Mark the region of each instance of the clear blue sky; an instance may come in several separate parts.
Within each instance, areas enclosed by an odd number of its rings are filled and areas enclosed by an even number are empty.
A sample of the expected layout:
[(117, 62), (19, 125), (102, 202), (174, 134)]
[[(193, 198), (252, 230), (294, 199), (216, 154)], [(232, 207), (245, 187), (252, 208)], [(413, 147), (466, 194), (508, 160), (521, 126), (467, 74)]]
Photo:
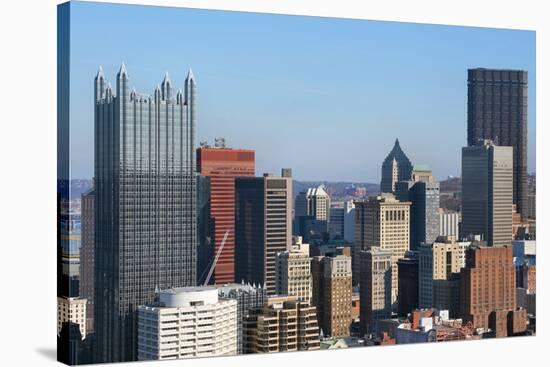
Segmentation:
[(281, 167), (292, 167), (295, 179), (316, 180), (380, 182), (380, 164), (398, 136), (402, 147), (413, 163), (429, 164), (437, 178), (460, 174), (460, 148), (466, 144), (467, 69), (475, 67), (523, 69), (529, 71), (529, 173), (535, 170), (535, 32), (311, 17), (74, 2), (71, 11), (71, 178), (88, 178), (93, 176), (93, 81), (99, 65), (103, 66), (107, 78), (114, 86), (116, 73), (121, 62), (126, 62), (131, 84), (140, 92), (151, 94), (167, 70), (175, 87), (182, 87), (188, 68), (192, 68), (197, 81), (198, 97), (198, 142), (223, 136), (231, 147), (256, 149), (257, 173), (270, 172), (278, 173)]

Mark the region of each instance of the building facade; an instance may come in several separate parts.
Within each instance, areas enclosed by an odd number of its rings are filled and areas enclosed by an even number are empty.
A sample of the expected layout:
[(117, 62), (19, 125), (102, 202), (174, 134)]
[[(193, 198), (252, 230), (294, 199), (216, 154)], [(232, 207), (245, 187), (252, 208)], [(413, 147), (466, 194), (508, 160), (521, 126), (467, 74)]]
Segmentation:
[(397, 263), (398, 269), (398, 316), (406, 316), (415, 309), (418, 308), (418, 298), (419, 294), (418, 290), (419, 266), (419, 260), (416, 252), (409, 251), (404, 258), (399, 259)]
[[(421, 243), (431, 243), (436, 239), (439, 234), (439, 220), (440, 190), (439, 183), (430, 178), (430, 181), (401, 181), (396, 184), (396, 196), (400, 201), (411, 202), (410, 211), (410, 250), (417, 250)], [(426, 171), (423, 171), (415, 176), (416, 179), (428, 179)]]
[(251, 310), (254, 309), (263, 307), (267, 299), (266, 290), (261, 285), (239, 284), (223, 284), (225, 285), (217, 285), (219, 297), (225, 299), (233, 299), (237, 301), (237, 354), (243, 354), (243, 343), (244, 339), (243, 328), (245, 318), (249, 315)]
[(340, 251), (333, 256), (317, 256), (312, 258), (311, 269), (313, 280), (312, 305), (317, 306), (317, 314), (319, 325), (325, 336), (338, 337), (349, 336), (352, 319), (352, 280), (351, 257)]
[(356, 224), (355, 231), (356, 235), (354, 245), (354, 270), (355, 278), (359, 280), (360, 258), (359, 251), (368, 250), (378, 246), (381, 250), (387, 250), (392, 252), (392, 301), (394, 304), (397, 300), (398, 286), (398, 272), (397, 263), (398, 259), (403, 258), (409, 249), (410, 237), (410, 202), (401, 202), (395, 198), (393, 194), (385, 194), (375, 197), (371, 197), (366, 201), (356, 201)]
[(329, 230), (330, 238), (337, 239), (344, 239), (344, 217), (345, 215), (344, 202), (332, 202), (330, 209)]
[[(441, 236), (434, 243), (421, 245), (418, 252), (419, 264), (418, 286), (419, 296), (419, 308), (430, 308), (435, 307), (441, 309), (449, 309), (451, 305), (445, 305), (443, 297), (445, 286), (453, 286), (450, 284), (443, 284), (447, 281), (452, 282), (453, 278), (453, 274), (458, 273), (465, 265), (465, 252), (472, 242), (458, 242), (454, 236), (449, 236), (445, 237)], [(437, 287), (441, 292), (437, 293), (434, 288)]]
[(377, 247), (373, 247), (365, 251), (361, 251), (360, 255), (361, 259), (360, 286), (360, 325), (361, 335), (369, 335), (378, 333), (378, 321), (384, 319), (389, 319), (392, 314), (392, 252), (387, 250), (383, 250)]
[(449, 211), (439, 208), (438, 215), (439, 213), (439, 236), (454, 236), (459, 239), (459, 224), (461, 220), (461, 213), (459, 212)]
[(212, 283), (230, 283), (235, 281), (235, 177), (255, 177), (255, 150), (232, 149), (224, 147), (215, 147), (203, 146), (197, 149), (197, 171), (200, 175), (209, 177), (209, 226), (207, 231), (211, 246), (208, 263), (212, 262), (217, 255), (224, 237), (227, 232), (227, 237), (214, 268), (211, 280)]
[(398, 139), (396, 139), (394, 146), (383, 162), (381, 170), (381, 180), (380, 189), (382, 193), (394, 193), (396, 183), (400, 181), (406, 181), (411, 179), (412, 171), (413, 167), (410, 161), (401, 148)]
[(237, 354), (237, 300), (218, 298), (218, 291), (214, 286), (196, 287), (173, 288), (168, 290), (160, 291), (158, 302), (151, 305), (143, 305), (138, 307), (138, 337), (137, 344), (138, 360), (164, 360), (186, 358), (224, 356)]
[(477, 145), (462, 148), (462, 237), (470, 235), (481, 235), (483, 240), (490, 246), (500, 246), (510, 244), (512, 239), (513, 170), (513, 148), (506, 146), (497, 146), (492, 141), (478, 141)]
[(174, 92), (168, 74), (151, 96), (140, 94), (130, 89), (128, 73), (123, 63), (116, 77), (116, 87), (113, 91), (100, 68), (95, 80), (95, 245), (95, 289), (94, 302), (95, 362), (111, 362), (137, 360), (137, 307), (153, 302), (156, 288), (164, 289), (194, 285), (196, 281), (196, 201), (195, 146), (196, 114), (195, 110), (196, 84), (191, 70), (186, 78), (184, 91)]
[(244, 335), (244, 342), (243, 349), (245, 354), (256, 353), (269, 353), (293, 351), (316, 350), (320, 349), (319, 332), (315, 307), (311, 306), (307, 303), (298, 301), (295, 296), (277, 296), (268, 298), (264, 307), (252, 310), (245, 320), (243, 331)]
[(290, 176), (278, 177), (266, 174), (262, 177), (238, 177), (235, 182), (236, 202), (236, 280), (265, 285), (268, 295), (274, 295), (276, 291), (276, 270), (277, 254), (291, 249), (292, 227), (292, 180)]
[(513, 202), (517, 205), (519, 213), (525, 218), (528, 213), (527, 197), (528, 193), (527, 178), (527, 137), (528, 85), (528, 78), (527, 71), (517, 70), (504, 70), (477, 68), (468, 70), (468, 146), (475, 146), (479, 139), (491, 139), (499, 146), (508, 146), (513, 147)]
[(95, 243), (95, 193), (92, 188), (90, 191), (82, 195), (81, 200), (81, 245), (80, 256), (81, 260), (80, 271), (80, 297), (87, 299), (86, 314), (86, 330), (89, 334), (93, 332), (94, 292), (94, 280), (95, 282), (94, 271)]
[(57, 334), (60, 335), (64, 323), (78, 324), (82, 340), (87, 336), (87, 321), (86, 312), (87, 300), (80, 298), (58, 297), (57, 300)]
[(312, 291), (311, 258), (310, 260), (309, 245), (301, 242), (301, 236), (293, 239), (293, 244), (291, 249), (278, 254), (276, 269), (277, 276), (276, 291), (277, 295), (287, 295), (296, 296), (299, 301), (311, 303)]
[(512, 254), (512, 247), (508, 245), (496, 247), (491, 247), (480, 245), (476, 245), (469, 248), (466, 253), (466, 265), (461, 270), (461, 290), (460, 294), (461, 304), (461, 314), (464, 321), (472, 323), (474, 328), (492, 329), (496, 337), (508, 336), (526, 329), (526, 309), (516, 309), (516, 277)]

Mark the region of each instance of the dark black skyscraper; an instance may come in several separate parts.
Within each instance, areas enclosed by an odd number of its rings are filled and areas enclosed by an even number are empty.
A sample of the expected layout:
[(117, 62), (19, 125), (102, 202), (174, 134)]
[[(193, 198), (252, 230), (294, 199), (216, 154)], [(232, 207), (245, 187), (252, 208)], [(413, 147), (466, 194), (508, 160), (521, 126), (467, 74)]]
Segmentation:
[(195, 285), (196, 277), (196, 199), (195, 150), (195, 82), (191, 71), (185, 81), (185, 91), (173, 92), (168, 74), (152, 95), (139, 94), (130, 89), (128, 75), (123, 63), (117, 76), (116, 89), (111, 88), (100, 69), (95, 79), (95, 206), (95, 281), (94, 328), (96, 339), (94, 356), (97, 362), (110, 362), (136, 360), (137, 330), (137, 307), (154, 301), (155, 290)]
[(513, 203), (517, 205), (518, 210), (524, 217), (527, 213), (527, 124), (528, 76), (526, 71), (516, 70), (500, 70), (477, 68), (468, 70), (468, 146), (475, 146), (478, 139), (491, 139), (497, 146), (513, 146)]

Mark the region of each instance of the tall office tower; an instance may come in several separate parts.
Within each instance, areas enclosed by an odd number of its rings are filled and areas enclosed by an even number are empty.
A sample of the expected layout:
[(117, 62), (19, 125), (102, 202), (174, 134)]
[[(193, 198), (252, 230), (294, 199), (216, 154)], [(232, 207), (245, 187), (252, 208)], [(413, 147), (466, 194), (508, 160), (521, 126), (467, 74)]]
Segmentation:
[(87, 299), (88, 303), (86, 307), (86, 329), (87, 333), (93, 333), (94, 287), (94, 280), (95, 230), (95, 193), (93, 188), (89, 191), (81, 196), (81, 247), (80, 254), (81, 260), (80, 273), (80, 297)]
[(319, 332), (315, 308), (307, 303), (298, 301), (295, 296), (276, 296), (268, 298), (265, 305), (261, 308), (251, 310), (250, 314), (246, 316), (243, 330), (244, 338), (243, 350), (245, 354), (256, 353), (268, 353), (292, 351), (315, 350), (320, 349)]
[(57, 299), (57, 311), (58, 315), (57, 326), (57, 334), (60, 335), (63, 324), (64, 323), (70, 322), (78, 325), (80, 330), (81, 339), (85, 338), (87, 334), (86, 325), (86, 306), (87, 300), (79, 298), (59, 297)]
[(479, 141), (477, 146), (462, 147), (462, 237), (470, 235), (481, 235), (483, 240), (490, 246), (500, 246), (512, 243), (512, 216), (513, 166), (513, 147), (495, 146), (491, 140)]
[(477, 68), (468, 70), (468, 146), (474, 146), (479, 139), (491, 139), (499, 146), (513, 146), (513, 202), (518, 206), (518, 211), (525, 218), (527, 214), (527, 117), (528, 95), (528, 78), (527, 71), (515, 70), (501, 70)]
[(335, 239), (344, 239), (344, 223), (345, 213), (344, 202), (332, 202), (330, 207), (329, 230), (330, 238)]
[(516, 295), (515, 268), (513, 263), (512, 246), (508, 245), (497, 247), (489, 247), (481, 245), (474, 245), (466, 251), (466, 266), (461, 269), (461, 314), (464, 322), (472, 322), (474, 328), (492, 329), (496, 337), (508, 336), (525, 330), (527, 321), (525, 309), (516, 310)]
[(276, 289), (276, 293), (280, 295), (289, 295), (296, 296), (299, 301), (311, 303), (312, 289), (312, 280), (309, 248), (309, 244), (302, 243), (301, 237), (293, 237), (293, 244), (291, 249), (278, 254), (276, 270), (277, 276)]
[(356, 201), (356, 218), (354, 250), (354, 278), (359, 280), (360, 258), (360, 251), (367, 250), (378, 247), (382, 250), (389, 250), (392, 254), (392, 303), (397, 302), (398, 284), (398, 273), (397, 262), (399, 258), (403, 258), (409, 249), (410, 213), (410, 202), (400, 202), (391, 194), (383, 194), (379, 196), (370, 197), (367, 201)]
[(387, 250), (383, 250), (378, 247), (372, 247), (371, 249), (360, 252), (360, 265), (361, 269), (360, 274), (360, 323), (361, 335), (377, 334), (378, 329), (378, 320), (390, 318), (392, 313), (392, 252)]
[(211, 281), (222, 284), (235, 281), (235, 178), (244, 176), (255, 177), (255, 150), (230, 149), (224, 145), (216, 147), (203, 146), (197, 149), (197, 171), (200, 175), (210, 177), (210, 212), (208, 237), (210, 238), (211, 245), (210, 264), (217, 255), (226, 231), (228, 235), (215, 266)]
[(399, 259), (397, 263), (398, 269), (398, 316), (406, 316), (414, 310), (418, 308), (418, 304), (419, 262), (417, 252), (409, 251), (404, 258)]
[(351, 257), (344, 254), (341, 247), (333, 257), (329, 257), (317, 256), (312, 259), (311, 269), (313, 278), (313, 284), (312, 305), (317, 306), (317, 314), (319, 325), (325, 336), (338, 337), (350, 335), (350, 328), (352, 321), (352, 284)]
[(352, 243), (355, 239), (355, 205), (353, 200), (349, 200), (344, 202), (344, 240), (349, 241), (347, 242)]
[(138, 309), (138, 335), (137, 346), (138, 360), (162, 360), (186, 358), (237, 355), (237, 301), (233, 299), (227, 299), (219, 298), (217, 288), (210, 286), (204, 287), (195, 287), (173, 288), (159, 292), (158, 302), (147, 305), (141, 305)]
[(459, 224), (461, 220), (461, 214), (458, 212), (448, 211), (440, 207), (438, 211), (439, 217), (439, 236), (454, 236), (459, 239)]
[(394, 146), (383, 162), (381, 172), (381, 180), (380, 189), (382, 193), (395, 193), (395, 184), (400, 181), (406, 181), (411, 179), (413, 167), (410, 161), (400, 147), (398, 139), (396, 139)]
[(94, 328), (96, 339), (94, 355), (99, 363), (137, 360), (137, 306), (151, 303), (155, 295), (155, 288), (164, 289), (194, 285), (196, 281), (196, 206), (195, 139), (196, 117), (195, 106), (196, 84), (191, 70), (185, 81), (185, 91), (173, 93), (171, 82), (167, 74), (151, 96), (141, 95), (130, 89), (127, 71), (123, 63), (117, 75), (116, 90), (112, 90), (100, 68), (95, 80), (95, 182), (96, 208)]
[(237, 354), (243, 354), (243, 346), (244, 338), (243, 327), (245, 319), (253, 309), (264, 307), (263, 306), (267, 299), (266, 291), (261, 285), (237, 284), (232, 284), (217, 285), (218, 293), (219, 297), (225, 299), (233, 299), (237, 301)]
[(401, 181), (396, 184), (396, 196), (399, 201), (411, 201), (410, 214), (410, 249), (415, 250), (419, 247), (421, 243), (431, 243), (436, 239), (439, 234), (439, 213), (438, 213), (440, 201), (439, 195), (440, 191), (439, 182), (435, 181), (428, 167), (415, 165), (413, 170), (412, 179), (408, 181)]
[(443, 281), (451, 281), (454, 273), (459, 273), (461, 269), (465, 266), (465, 252), (472, 242), (458, 242), (454, 236), (441, 236), (433, 243), (429, 243), (421, 245), (418, 251), (419, 265), (418, 286), (419, 308), (430, 308), (438, 306), (442, 309), (449, 309), (442, 306), (444, 295), (436, 294), (435, 287), (444, 291)]
[(265, 173), (263, 177), (237, 177), (235, 182), (236, 218), (236, 280), (265, 285), (268, 295), (274, 295), (276, 291), (276, 268), (277, 254), (291, 249), (291, 243), (292, 177), (276, 177)]

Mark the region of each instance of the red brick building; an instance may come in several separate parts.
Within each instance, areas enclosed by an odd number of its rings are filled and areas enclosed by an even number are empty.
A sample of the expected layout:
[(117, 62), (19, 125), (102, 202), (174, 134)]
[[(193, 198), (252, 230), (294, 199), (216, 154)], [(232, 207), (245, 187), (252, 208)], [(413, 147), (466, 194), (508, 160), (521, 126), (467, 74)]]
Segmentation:
[(466, 251), (466, 266), (461, 271), (461, 312), (464, 322), (472, 322), (474, 328), (492, 329), (497, 337), (502, 337), (525, 331), (526, 327), (526, 313), (524, 309), (516, 310), (516, 298), (515, 267), (513, 263), (512, 246), (491, 247), (476, 245)]
[(197, 149), (197, 170), (200, 175), (209, 177), (210, 182), (210, 204), (209, 235), (213, 245), (210, 255), (212, 260), (216, 255), (226, 232), (229, 231), (228, 236), (215, 268), (211, 281), (216, 284), (221, 284), (235, 281), (235, 177), (255, 176), (255, 151), (238, 149), (202, 147)]

